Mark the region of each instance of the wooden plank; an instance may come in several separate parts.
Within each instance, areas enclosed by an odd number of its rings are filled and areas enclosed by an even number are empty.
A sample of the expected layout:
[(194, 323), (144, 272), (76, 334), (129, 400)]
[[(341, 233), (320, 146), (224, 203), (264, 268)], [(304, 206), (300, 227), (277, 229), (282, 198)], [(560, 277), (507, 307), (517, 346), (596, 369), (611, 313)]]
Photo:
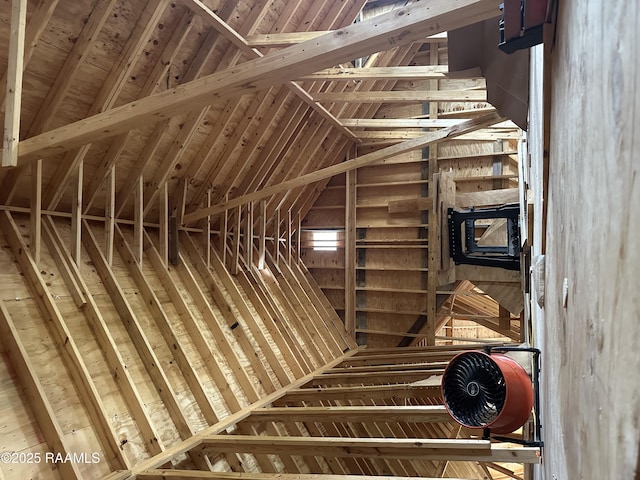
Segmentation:
[(410, 140), (328, 167), (298, 177), (275, 185), (268, 186), (262, 189), (199, 211), (187, 214), (184, 218), (185, 223), (190, 223), (208, 215), (212, 215), (248, 202), (266, 198), (281, 192), (289, 190), (346, 172), (353, 169), (375, 164), (384, 164), (386, 160), (395, 156), (438, 143), (499, 122), (504, 119), (495, 114), (489, 114), (480, 118), (467, 121), (462, 124), (435, 132), (431, 132), (419, 138)]
[(82, 64), (92, 51), (91, 47), (106, 22), (112, 15), (113, 8), (118, 0), (98, 0), (91, 12), (88, 19), (84, 24), (80, 34), (73, 43), (73, 47), (67, 56), (64, 63), (58, 72), (28, 131), (28, 136), (37, 135), (47, 131), (55, 118), (58, 110)]
[[(392, 118), (376, 119), (354, 118), (341, 119), (342, 124), (349, 127), (378, 128), (445, 128), (460, 124), (465, 119), (452, 119), (430, 118), (426, 119), (414, 118)], [(505, 121), (491, 126), (488, 128), (503, 129), (511, 128), (516, 129), (519, 128), (510, 121)], [(496, 156), (500, 157), (505, 154), (501, 153)]]
[(436, 219), (438, 227), (438, 233), (435, 239), (439, 248), (437, 261), (432, 267), (437, 271), (436, 287), (454, 282), (456, 274), (456, 266), (450, 256), (450, 251), (448, 229), (448, 209), (454, 206), (457, 199), (456, 185), (451, 172), (443, 172), (438, 175), (438, 180), (435, 186), (437, 190), (434, 206), (437, 211)]
[(71, 239), (71, 256), (76, 265), (79, 266), (81, 261), (81, 250), (82, 246), (81, 241), (81, 235), (82, 227), (81, 223), (82, 219), (82, 203), (84, 162), (82, 160), (78, 165), (75, 179), (73, 184), (72, 197)]
[(441, 399), (441, 391), (440, 382), (434, 382), (434, 385), (414, 385), (408, 384), (351, 386), (343, 387), (303, 388), (292, 390), (288, 393), (286, 397), (278, 401), (275, 405), (297, 404), (300, 402), (308, 402), (309, 406), (318, 402), (347, 401), (364, 401), (417, 398), (422, 399), (426, 398), (437, 399)]
[[(134, 193), (134, 235), (133, 254), (136, 262), (140, 265), (142, 264), (143, 256), (143, 240), (144, 198), (143, 199), (144, 191), (144, 186), (143, 179), (141, 176), (138, 180)], [(119, 229), (116, 225), (116, 231)]]
[[(252, 47), (266, 47), (271, 48), (280, 47), (284, 47), (315, 39), (321, 36), (332, 33), (332, 31), (308, 31), (306, 32), (296, 32), (274, 33), (248, 35), (246, 38), (248, 45)], [(446, 42), (447, 38), (446, 32), (436, 34), (423, 38), (422, 42), (426, 43), (437, 42)]]
[(309, 422), (451, 422), (452, 418), (444, 406), (393, 406), (343, 406), (311, 407), (275, 407), (256, 409), (247, 420), (272, 421), (285, 421), (289, 416)]
[(420, 5), (413, 5), (381, 15), (373, 19), (351, 25), (315, 40), (289, 47), (284, 54), (280, 53), (250, 60), (239, 66), (235, 66), (137, 101), (120, 106), (23, 141), (19, 148), (19, 161), (52, 155), (92, 142), (107, 138), (150, 122), (157, 122), (175, 115), (195, 109), (219, 100), (294, 79), (322, 68), (421, 39), (427, 33), (438, 33), (494, 17), (498, 11), (499, 0), (461, 0), (455, 3), (440, 0), (427, 9)]
[[(441, 480), (441, 477), (406, 476), (386, 475), (354, 475), (332, 474), (296, 473), (262, 473), (240, 472), (208, 472), (188, 470), (172, 470), (160, 469), (141, 472), (136, 476), (137, 480), (169, 480), (173, 479), (188, 480), (206, 479), (211, 480)], [(459, 478), (454, 478), (448, 477), (449, 480), (464, 480)], [(102, 480), (111, 480), (109, 477)], [(122, 480), (119, 477), (114, 480)]]
[(343, 103), (347, 102), (364, 103), (412, 103), (437, 101), (442, 102), (487, 102), (487, 94), (485, 90), (447, 90), (435, 91), (429, 90), (419, 91), (411, 90), (409, 91), (338, 92), (320, 92), (313, 95), (314, 100), (319, 102), (334, 103)]
[(348, 335), (352, 338), (356, 338), (355, 330), (356, 328), (356, 227), (356, 178), (357, 170), (346, 171), (345, 226), (344, 271), (345, 279), (344, 283), (345, 327)]
[(116, 184), (115, 165), (113, 165), (110, 170), (107, 178), (106, 187), (105, 223), (105, 248), (104, 255), (108, 265), (111, 265), (113, 260), (113, 250), (115, 221), (115, 196)]
[[(56, 415), (49, 401), (29, 358), (28, 354), (20, 339), (18, 331), (3, 302), (0, 302), (0, 333), (7, 355), (15, 369), (20, 383), (26, 394), (28, 402), (50, 450), (65, 457), (70, 451), (64, 440), (65, 435), (60, 425), (56, 419)], [(78, 464), (71, 462), (61, 462), (58, 467), (65, 479), (81, 479), (82, 476), (78, 469)]]
[(31, 257), (28, 249), (14, 221), (9, 212), (0, 212), (0, 226), (14, 254), (27, 281), (29, 287), (43, 317), (49, 319), (47, 324), (63, 358), (85, 407), (94, 423), (95, 430), (105, 451), (106, 459), (113, 468), (120, 468), (128, 465), (128, 461), (121, 450), (116, 447), (119, 437), (112, 429), (99, 394), (71, 333), (68, 329), (65, 321), (43, 279), (39, 269)]
[(266, 215), (267, 209), (266, 200), (262, 199), (259, 204), (259, 216), (258, 220), (259, 224), (258, 257), (258, 261), (257, 266), (259, 270), (263, 270), (265, 267), (266, 243)]
[(162, 188), (159, 197), (159, 252), (162, 262), (165, 267), (168, 267), (169, 243), (169, 208), (168, 185), (165, 183)]
[(464, 207), (475, 206), (477, 207), (498, 205), (519, 202), (519, 188), (506, 188), (508, 189), (488, 190), (480, 192), (460, 193), (456, 195), (455, 207)]
[(42, 160), (39, 159), (31, 163), (31, 187), (30, 206), (31, 210), (30, 215), (30, 223), (31, 227), (30, 232), (31, 236), (30, 243), (31, 254), (36, 265), (40, 264), (41, 240), (42, 199)]
[(186, 438), (195, 433), (189, 424), (176, 398), (176, 393), (170, 383), (159, 361), (124, 292), (121, 288), (113, 271), (100, 251), (94, 236), (86, 220), (83, 220), (83, 243), (92, 261), (94, 266), (104, 285), (138, 353), (142, 359), (144, 365), (160, 397), (163, 401), (181, 437)]
[(11, 5), (10, 36), (9, 42), (8, 63), (6, 73), (6, 87), (2, 161), (2, 167), (16, 167), (18, 162), (18, 148), (20, 132), (20, 121), (22, 94), (22, 80), (24, 68), (24, 59), (26, 24), (27, 0), (12, 0)]
[(433, 197), (416, 197), (418, 198), (403, 200), (390, 200), (388, 203), (388, 211), (390, 214), (397, 213), (414, 213), (419, 211), (430, 210), (433, 208)]
[(480, 461), (532, 463), (540, 463), (540, 449), (535, 447), (506, 447), (502, 445), (493, 445), (487, 440), (473, 440), (459, 439), (451, 440), (424, 438), (355, 438), (327, 437), (289, 437), (230, 435), (209, 435), (202, 438), (203, 451), (261, 453), (287, 455), (313, 455), (345, 457), (429, 460)]
[(444, 64), (443, 66), (401, 66), (379, 67), (365, 67), (361, 68), (353, 67), (342, 67), (326, 69), (301, 77), (301, 80), (324, 80), (339, 81), (362, 80), (406, 80), (429, 79), (445, 79), (449, 68)]

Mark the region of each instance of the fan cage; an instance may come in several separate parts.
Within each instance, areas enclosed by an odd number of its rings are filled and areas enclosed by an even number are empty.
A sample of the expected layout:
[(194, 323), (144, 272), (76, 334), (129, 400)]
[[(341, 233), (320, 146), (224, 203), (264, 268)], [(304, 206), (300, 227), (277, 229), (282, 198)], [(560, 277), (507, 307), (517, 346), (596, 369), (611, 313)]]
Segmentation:
[(479, 352), (467, 352), (454, 358), (445, 371), (442, 382), (443, 395), (447, 409), (453, 418), (459, 423), (470, 428), (483, 428), (488, 426), (496, 420), (502, 411), (505, 403), (507, 392), (505, 378), (499, 366), (489, 355)]

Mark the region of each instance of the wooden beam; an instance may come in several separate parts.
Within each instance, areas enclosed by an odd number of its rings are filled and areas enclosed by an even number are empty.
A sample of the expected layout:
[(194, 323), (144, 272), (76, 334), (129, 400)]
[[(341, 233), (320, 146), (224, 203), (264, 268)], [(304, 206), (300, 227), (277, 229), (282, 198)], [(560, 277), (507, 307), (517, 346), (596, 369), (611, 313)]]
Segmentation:
[[(248, 45), (252, 47), (266, 47), (270, 48), (285, 47), (296, 44), (315, 39), (324, 35), (333, 33), (333, 31), (329, 30), (325, 31), (291, 32), (281, 33), (272, 33), (248, 35), (246, 38)], [(422, 38), (422, 43), (441, 42), (447, 42), (447, 33), (445, 32)]]
[(269, 197), (278, 193), (319, 181), (360, 167), (376, 164), (383, 164), (386, 160), (395, 156), (448, 140), (502, 121), (504, 119), (496, 114), (488, 114), (477, 119), (469, 120), (462, 124), (435, 132), (430, 132), (423, 136), (410, 140), (328, 167), (262, 189), (202, 210), (185, 214), (184, 219), (185, 223), (190, 223), (210, 215), (216, 214), (247, 202)]
[(20, 122), (22, 91), (22, 82), (24, 67), (24, 57), (27, 7), (27, 0), (12, 0), (11, 7), (10, 34), (6, 80), (6, 98), (4, 124), (2, 161), (2, 167), (16, 167), (18, 162), (18, 150), (20, 131)]
[(421, 398), (441, 399), (441, 388), (439, 382), (435, 385), (421, 385), (401, 384), (387, 385), (335, 387), (313, 388), (300, 388), (289, 392), (286, 397), (278, 401), (277, 405), (283, 405), (291, 403), (296, 404), (303, 401), (312, 404), (316, 402), (334, 401), (361, 400), (366, 401), (377, 400)]
[(344, 297), (345, 313), (345, 328), (349, 336), (354, 339), (356, 338), (356, 232), (356, 216), (357, 212), (356, 205), (356, 178), (357, 170), (351, 170), (346, 172), (345, 211), (345, 244), (344, 255), (345, 269), (344, 273), (345, 277)]
[[(137, 181), (134, 193), (134, 230), (133, 253), (136, 262), (140, 265), (142, 264), (143, 254), (143, 229), (144, 207), (144, 186), (143, 179), (141, 176)], [(116, 231), (118, 228), (116, 225)]]
[(30, 242), (30, 248), (32, 256), (36, 265), (40, 265), (41, 239), (42, 202), (42, 160), (39, 159), (31, 163), (31, 187), (30, 206), (31, 210), (30, 215), (30, 222), (31, 228), (30, 233), (31, 237)]
[(169, 242), (169, 208), (168, 185), (165, 183), (161, 189), (159, 197), (159, 251), (160, 257), (164, 266), (168, 268)]
[[(137, 480), (200, 480), (204, 479), (209, 480), (441, 480), (441, 477), (434, 477), (375, 475), (353, 475), (331, 474), (297, 473), (262, 473), (240, 472), (210, 472), (172, 469), (172, 470), (163, 469), (140, 472), (136, 477)], [(448, 478), (448, 480), (464, 480), (459, 478)], [(123, 477), (122, 479), (118, 478), (113, 480), (122, 480), (128, 477)], [(103, 480), (112, 480), (110, 477)]]
[(515, 203), (519, 202), (519, 188), (507, 188), (509, 189), (488, 190), (480, 192), (462, 193), (457, 194), (455, 200), (455, 207), (481, 206), (500, 205), (500, 204)]
[(110, 170), (107, 178), (106, 187), (105, 223), (105, 239), (104, 254), (107, 264), (111, 265), (113, 261), (113, 250), (115, 221), (115, 200), (116, 184), (115, 165), (113, 165)]
[(81, 250), (82, 246), (81, 241), (81, 235), (82, 227), (81, 223), (82, 219), (82, 211), (83, 173), (83, 168), (84, 162), (82, 161), (78, 164), (76, 177), (73, 185), (72, 196), (72, 207), (71, 230), (71, 256), (76, 266), (79, 266), (81, 261)]
[(449, 422), (453, 419), (444, 406), (338, 406), (316, 407), (275, 407), (256, 409), (249, 418), (250, 421), (285, 421), (289, 417), (294, 417), (297, 421), (322, 422)]
[(258, 255), (258, 261), (257, 268), (262, 271), (265, 267), (266, 243), (266, 211), (267, 213), (266, 204), (266, 200), (262, 199), (259, 204), (259, 232)]
[(293, 46), (282, 52), (250, 60), (240, 65), (200, 78), (166, 91), (126, 104), (22, 141), (19, 147), (19, 161), (53, 155), (136, 128), (141, 124), (154, 123), (178, 114), (193, 110), (217, 101), (294, 79), (322, 68), (330, 67), (338, 63), (419, 40), (427, 33), (438, 33), (494, 17), (498, 12), (499, 0), (461, 0), (454, 3), (441, 0), (427, 9), (421, 4), (411, 5), (344, 28), (315, 40)]
[(429, 101), (452, 102), (487, 102), (487, 94), (485, 90), (429, 90), (419, 91), (411, 90), (409, 91), (389, 91), (361, 92), (320, 92), (313, 95), (314, 100), (318, 102), (333, 103), (343, 103), (347, 102), (362, 103), (416, 103)]
[(426, 438), (421, 439), (411, 438), (352, 438), (330, 437), (286, 437), (234, 435), (209, 435), (202, 438), (203, 451), (257, 453), (287, 455), (310, 455), (330, 457), (347, 457), (428, 460), (481, 461), (499, 462), (540, 463), (540, 449), (535, 447), (509, 447), (493, 444), (487, 440), (469, 440), (463, 439), (449, 440)]
[(323, 80), (340, 81), (363, 80), (398, 80), (435, 79), (447, 79), (446, 75), (448, 71), (448, 66), (394, 66), (392, 67), (365, 67), (361, 68), (353, 67), (331, 68), (323, 70), (301, 77), (301, 80)]
[[(18, 331), (3, 302), (0, 302), (0, 338), (5, 347), (6, 353), (16, 371), (19, 382), (27, 396), (28, 403), (34, 415), (50, 451), (65, 457), (70, 451), (65, 442), (65, 436), (60, 425), (57, 420), (54, 410), (47, 397), (44, 389), (33, 367), (26, 350), (20, 338)], [(70, 479), (81, 479), (82, 475), (78, 469), (78, 464), (71, 462), (60, 462), (58, 466), (61, 474)]]
[[(466, 119), (452, 119), (430, 118), (426, 119), (412, 118), (400, 118), (396, 119), (392, 118), (378, 119), (353, 118), (349, 119), (340, 119), (345, 126), (354, 127), (383, 129), (394, 128), (447, 128), (461, 123)], [(510, 128), (517, 129), (518, 127), (510, 121), (505, 121), (491, 126), (488, 128), (503, 129)], [(496, 154), (492, 154), (494, 157)]]

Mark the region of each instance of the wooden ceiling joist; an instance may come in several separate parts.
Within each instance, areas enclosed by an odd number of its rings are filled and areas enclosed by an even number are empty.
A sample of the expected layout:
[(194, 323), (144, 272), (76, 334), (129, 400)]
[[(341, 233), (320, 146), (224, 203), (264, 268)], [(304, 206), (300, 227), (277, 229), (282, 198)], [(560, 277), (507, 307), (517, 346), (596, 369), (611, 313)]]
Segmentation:
[(351, 438), (333, 437), (284, 437), (233, 435), (211, 435), (202, 437), (201, 447), (206, 451), (258, 453), (288, 455), (317, 455), (341, 457), (351, 457), (428, 460), (432, 459), (445, 460), (473, 460), (487, 462), (507, 462), (540, 463), (539, 449), (534, 447), (505, 447), (494, 444), (487, 440), (479, 440), (406, 439)]
[(443, 79), (447, 78), (448, 66), (398, 66), (396, 67), (365, 67), (361, 68), (355, 67), (331, 68), (323, 70), (301, 77), (301, 80), (322, 80), (341, 81), (364, 80), (408, 80), (431, 79)]
[(22, 141), (19, 147), (19, 160), (32, 159), (37, 156), (46, 157), (92, 142), (113, 136), (136, 127), (143, 123), (156, 122), (218, 100), (296, 78), (350, 59), (387, 49), (391, 45), (396, 46), (418, 40), (427, 32), (437, 33), (495, 17), (499, 1), (489, 0), (466, 0), (453, 4), (442, 2), (429, 9), (424, 9), (422, 5), (414, 5), (379, 16), (373, 21), (365, 21), (313, 40), (289, 47), (284, 54), (270, 55), (252, 60), (238, 66), (193, 81), (175, 88), (110, 110)]
[(331, 92), (314, 94), (314, 100), (319, 102), (332, 103), (346, 102), (369, 103), (406, 103), (429, 102), (487, 102), (487, 94), (485, 90), (426, 90), (422, 91), (396, 91), (374, 92), (358, 93), (360, 92), (338, 93)]
[[(281, 33), (259, 34), (251, 35), (246, 37), (247, 44), (252, 47), (257, 48), (263, 47), (268, 48), (286, 47), (292, 45), (315, 39), (324, 35), (332, 33), (332, 31), (311, 31), (309, 32), (291, 32)], [(448, 41), (446, 33), (439, 33), (426, 37), (420, 41), (423, 43), (440, 43)]]
[(253, 412), (251, 418), (260, 421), (285, 421), (293, 419), (314, 422), (433, 422), (449, 422), (451, 418), (444, 406), (403, 406), (399, 407), (375, 406), (348, 406), (330, 407), (275, 407), (258, 409)]

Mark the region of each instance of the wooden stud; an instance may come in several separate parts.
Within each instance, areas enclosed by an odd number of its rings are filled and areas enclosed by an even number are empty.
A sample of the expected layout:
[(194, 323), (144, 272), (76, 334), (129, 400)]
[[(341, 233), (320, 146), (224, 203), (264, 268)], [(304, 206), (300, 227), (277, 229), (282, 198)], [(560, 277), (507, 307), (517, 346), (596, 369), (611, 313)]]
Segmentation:
[(287, 212), (286, 236), (286, 255), (287, 263), (290, 265), (292, 261), (292, 244), (293, 238), (292, 240), (293, 235), (292, 212), (290, 208)]
[[(223, 264), (226, 265), (227, 249), (228, 226), (229, 217), (229, 213), (226, 209), (221, 215), (219, 232), (219, 248), (221, 259)], [(225, 197), (225, 201), (228, 200), (228, 193)]]
[[(211, 216), (206, 216), (203, 229), (203, 248), (205, 263), (209, 269), (211, 262), (210, 258), (211, 252)], [(207, 192), (205, 203), (206, 207), (211, 207), (211, 189), (209, 188)]]
[(274, 243), (273, 254), (274, 262), (277, 266), (279, 265), (280, 249), (280, 233), (281, 213), (278, 207), (275, 212), (274, 219), (274, 234), (273, 232), (274, 239)]
[(115, 221), (115, 198), (116, 184), (115, 165), (113, 165), (110, 170), (107, 178), (106, 187), (105, 225), (105, 249), (104, 254), (107, 264), (111, 265), (113, 261), (113, 250)]
[(262, 271), (265, 267), (266, 243), (266, 219), (267, 209), (266, 200), (261, 200), (259, 204), (259, 228), (258, 251), (258, 261), (257, 268)]
[(83, 181), (83, 163), (82, 161), (78, 163), (77, 172), (74, 184), (72, 202), (71, 236), (71, 255), (76, 266), (79, 266), (81, 261), (81, 250), (82, 246), (81, 241), (81, 234), (82, 228), (81, 224), (82, 218), (82, 203)]
[(165, 267), (168, 267), (169, 243), (169, 208), (168, 185), (165, 183), (159, 196), (159, 251), (162, 262)]
[(345, 262), (345, 285), (344, 289), (345, 307), (344, 313), (345, 317), (345, 328), (349, 336), (354, 339), (356, 338), (355, 332), (356, 328), (356, 223), (356, 178), (357, 170), (351, 170), (346, 172), (345, 205), (345, 244), (344, 248)]
[[(143, 253), (143, 224), (144, 214), (143, 210), (144, 202), (144, 188), (143, 179), (141, 176), (136, 184), (136, 188), (134, 194), (134, 233), (133, 252), (136, 262), (140, 265), (142, 265)], [(116, 231), (118, 228), (116, 225)]]
[(242, 209), (240, 205), (235, 209), (235, 214), (233, 232), (232, 254), (231, 261), (231, 266), (230, 270), (233, 275), (237, 274), (239, 270), (240, 245), (241, 223), (241, 219)]
[(412, 91), (368, 92), (346, 92), (342, 93), (324, 92), (314, 94), (314, 100), (318, 102), (335, 103), (353, 102), (358, 103), (402, 103), (435, 102), (487, 102), (487, 94), (485, 90), (450, 90), (434, 91), (430, 90), (418, 91)]
[(31, 210), (30, 217), (31, 230), (30, 232), (31, 236), (30, 245), (31, 254), (36, 265), (40, 265), (41, 239), (42, 199), (42, 160), (39, 159), (31, 163), (31, 189), (30, 206)]
[(10, 34), (6, 83), (6, 96), (2, 159), (2, 167), (16, 167), (18, 162), (18, 148), (20, 132), (20, 121), (22, 94), (22, 81), (24, 66), (24, 57), (26, 24), (27, 0), (12, 0), (11, 7)]

